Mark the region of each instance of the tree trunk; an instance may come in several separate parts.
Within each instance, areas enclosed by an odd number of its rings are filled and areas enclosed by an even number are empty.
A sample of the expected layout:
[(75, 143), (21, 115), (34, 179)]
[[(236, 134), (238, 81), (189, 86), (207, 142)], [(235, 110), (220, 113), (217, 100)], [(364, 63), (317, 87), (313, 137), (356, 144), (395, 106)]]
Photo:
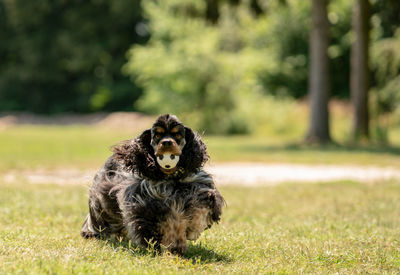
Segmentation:
[(370, 16), (369, 9), (369, 0), (356, 0), (353, 9), (353, 32), (355, 36), (355, 39), (352, 45), (351, 52), (351, 64), (350, 81), (351, 97), (354, 109), (353, 118), (352, 133), (354, 140), (358, 140), (361, 138), (369, 138), (369, 123), (368, 100), (369, 78), (369, 28), (369, 20)]
[(309, 129), (306, 138), (306, 142), (319, 143), (325, 143), (331, 141), (329, 126), (329, 118), (328, 105), (330, 89), (329, 76), (329, 61), (327, 52), (329, 41), (329, 24), (327, 16), (327, 7), (329, 0), (312, 0), (312, 26), (310, 38), (310, 62), (309, 85), (310, 93), (309, 97), (310, 101), (311, 112), (309, 124)]

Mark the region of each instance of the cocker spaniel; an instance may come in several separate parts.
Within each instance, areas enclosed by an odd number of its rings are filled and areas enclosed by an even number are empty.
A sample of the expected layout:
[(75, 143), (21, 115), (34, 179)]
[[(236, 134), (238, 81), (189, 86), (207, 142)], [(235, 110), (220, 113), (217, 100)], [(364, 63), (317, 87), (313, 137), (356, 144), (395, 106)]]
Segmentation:
[(206, 147), (197, 133), (181, 123), (176, 116), (166, 114), (158, 117), (151, 129), (146, 130), (137, 137), (131, 140), (124, 141), (113, 147), (113, 153), (94, 177), (94, 181), (89, 191), (89, 211), (81, 231), (81, 235), (86, 238), (95, 237), (108, 237), (114, 234), (128, 237), (135, 244), (146, 247), (151, 242), (157, 250), (164, 247), (173, 253), (184, 254), (186, 250), (186, 240), (196, 240), (204, 230), (220, 220), (221, 210), (224, 204), (224, 200), (215, 185), (211, 176), (203, 170), (203, 165), (208, 159)]

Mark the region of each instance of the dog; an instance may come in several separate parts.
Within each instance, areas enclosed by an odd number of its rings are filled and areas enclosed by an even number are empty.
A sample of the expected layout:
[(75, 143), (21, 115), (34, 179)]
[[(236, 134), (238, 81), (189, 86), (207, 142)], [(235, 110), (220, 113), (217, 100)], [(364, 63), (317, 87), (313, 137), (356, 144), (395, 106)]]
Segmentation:
[(183, 255), (187, 249), (186, 240), (197, 240), (202, 232), (219, 222), (225, 201), (216, 187), (211, 175), (204, 171), (203, 167), (209, 158), (206, 147), (199, 134), (183, 125), (175, 115), (165, 114), (158, 117), (152, 127), (146, 130), (134, 139), (123, 141), (112, 148), (113, 153), (106, 161), (103, 167), (97, 173), (89, 190), (89, 211), (81, 230), (81, 235), (85, 238), (105, 238), (115, 235), (129, 238), (135, 245), (147, 247), (150, 243), (159, 251), (162, 247), (175, 254)]

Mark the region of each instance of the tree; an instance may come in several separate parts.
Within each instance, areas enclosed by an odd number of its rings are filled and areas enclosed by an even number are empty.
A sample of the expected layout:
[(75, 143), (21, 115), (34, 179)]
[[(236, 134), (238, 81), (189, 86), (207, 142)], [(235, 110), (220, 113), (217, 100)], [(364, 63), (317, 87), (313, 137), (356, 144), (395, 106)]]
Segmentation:
[(328, 105), (330, 88), (329, 77), (329, 61), (327, 53), (329, 41), (329, 24), (327, 16), (327, 10), (328, 0), (312, 0), (312, 26), (310, 38), (310, 69), (309, 80), (310, 98), (311, 116), (310, 114), (309, 129), (306, 138), (306, 142), (312, 142), (323, 143), (331, 141), (329, 126), (329, 118)]
[(0, 111), (27, 111), (45, 113), (128, 110), (133, 110), (133, 104), (142, 91), (133, 85), (129, 77), (122, 74), (121, 69), (126, 60), (125, 53), (133, 43), (143, 43), (148, 39), (143, 20), (139, 0), (85, 1), (43, 0), (44, 1), (14, 0), (0, 2)]
[(246, 5), (222, 4), (218, 12), (210, 12), (208, 5), (211, 1), (188, 0), (184, 1), (169, 0), (163, 1), (143, 1), (143, 6), (148, 22), (150, 38), (146, 46), (134, 45), (128, 54), (129, 61), (123, 69), (134, 76), (144, 92), (136, 105), (140, 111), (152, 113), (174, 113), (184, 121), (189, 121), (192, 127), (208, 134), (247, 134), (253, 126), (259, 126), (254, 121), (265, 105), (260, 104), (264, 96), (259, 80), (260, 73), (276, 66), (275, 56), (266, 34), (267, 19), (257, 17)]
[(355, 37), (355, 39), (352, 45), (351, 54), (351, 68), (350, 81), (351, 97), (354, 109), (353, 115), (352, 134), (354, 139), (367, 138), (369, 137), (369, 122), (368, 101), (369, 79), (370, 70), (369, 69), (369, 27), (370, 9), (368, 0), (356, 0), (353, 9), (353, 30)]

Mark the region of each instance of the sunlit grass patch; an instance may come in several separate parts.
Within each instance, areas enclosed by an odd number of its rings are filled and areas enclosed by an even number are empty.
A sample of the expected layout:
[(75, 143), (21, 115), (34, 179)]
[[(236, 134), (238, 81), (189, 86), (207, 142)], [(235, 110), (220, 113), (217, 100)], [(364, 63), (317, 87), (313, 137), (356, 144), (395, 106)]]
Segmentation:
[[(248, 114), (245, 121), (253, 128), (253, 135), (237, 136), (212, 136), (205, 134), (202, 139), (207, 143), (212, 162), (255, 162), (320, 164), (363, 165), (391, 166), (400, 167), (400, 151), (399, 126), (388, 129), (389, 144), (370, 143), (361, 145), (349, 145), (349, 138), (351, 119), (351, 112), (350, 105), (344, 102), (333, 101), (330, 105), (331, 113), (331, 130), (333, 139), (336, 143), (323, 146), (310, 146), (302, 143), (307, 129), (309, 111), (306, 102), (298, 102), (291, 100), (279, 100), (272, 98), (267, 98), (262, 102), (258, 102), (259, 108), (247, 110)], [(89, 126), (19, 125), (0, 129), (0, 173), (11, 169), (15, 170), (75, 168), (84, 169), (98, 169), (111, 153), (110, 147), (123, 140), (133, 138), (139, 134), (141, 130), (118, 126), (113, 128), (109, 126)], [(184, 121), (185, 125), (192, 126), (190, 121)]]
[[(111, 153), (110, 147), (122, 140), (133, 138), (139, 133), (129, 129), (113, 130), (96, 127), (72, 126), (19, 126), (0, 131), (0, 172), (5, 172), (10, 170), (51, 169), (98, 169)], [(393, 166), (400, 167), (400, 147), (376, 145), (371, 144), (362, 146), (339, 145), (313, 146), (304, 145), (290, 135), (282, 136), (270, 134), (265, 136), (204, 136), (203, 138), (208, 147), (212, 162), (252, 162), (287, 163), (361, 165)]]
[(86, 187), (74, 186), (19, 184), (0, 185), (0, 215), (2, 222), (0, 229), (0, 273), (10, 274), (17, 273), (46, 273), (69, 274), (79, 273), (114, 274), (134, 274), (219, 273), (223, 274), (236, 273), (242, 274), (279, 273), (387, 273), (397, 272), (400, 268), (400, 218), (398, 214), (400, 210), (400, 184), (396, 182), (385, 182), (370, 184), (351, 182), (338, 182), (319, 184), (286, 184), (270, 187), (251, 187), (225, 186), (220, 188), (228, 204), (224, 211), (221, 223), (206, 231), (198, 241), (189, 245), (187, 253), (182, 257), (166, 254), (159, 254), (135, 246), (126, 241), (112, 240), (84, 240), (79, 235), (80, 227), (87, 212), (87, 196)]
[(221, 162), (227, 161), (236, 162), (247, 162), (290, 163), (311, 164), (309, 165), (322, 164), (351, 165), (395, 166), (393, 167), (400, 167), (400, 147), (387, 146), (368, 144), (370, 145), (350, 145), (330, 144), (318, 146), (308, 145), (297, 142), (284, 142), (278, 139), (271, 139), (267, 137), (256, 137), (250, 138), (244, 136), (240, 137), (206, 137), (205, 140), (209, 148), (212, 161)]
[(121, 131), (113, 131), (109, 129), (105, 129), (93, 127), (77, 126), (19, 126), (0, 131), (0, 170), (15, 169), (61, 168), (63, 167), (86, 168), (99, 166), (110, 154), (110, 147), (120, 141), (126, 139), (136, 136), (139, 132)]

